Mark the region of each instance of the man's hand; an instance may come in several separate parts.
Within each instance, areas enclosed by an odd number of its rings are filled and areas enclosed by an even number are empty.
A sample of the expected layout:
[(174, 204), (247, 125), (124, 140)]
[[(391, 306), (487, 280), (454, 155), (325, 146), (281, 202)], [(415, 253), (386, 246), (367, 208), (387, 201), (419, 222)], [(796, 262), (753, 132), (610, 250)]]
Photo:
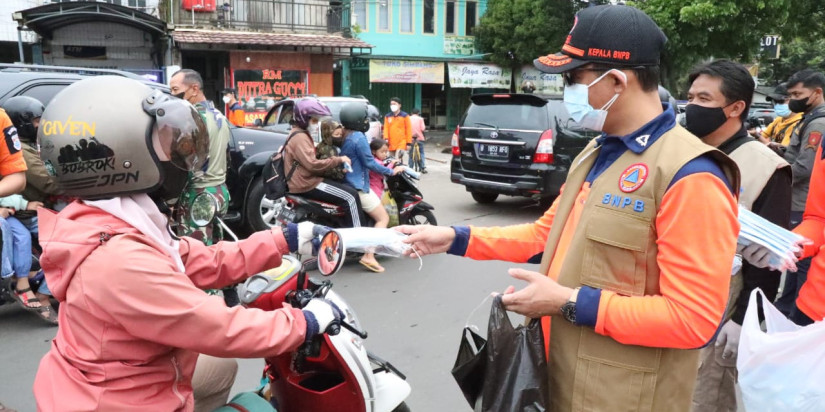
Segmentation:
[(41, 202), (37, 201), (29, 201), (27, 205), (26, 210), (35, 210), (39, 208), (44, 206), (45, 205)]
[(514, 287), (510, 286), (502, 296), (502, 303), (507, 310), (532, 318), (539, 318), (543, 316), (559, 315), (561, 307), (572, 297), (574, 290), (560, 285), (549, 277), (540, 273), (517, 268), (513, 268), (507, 272), (516, 279), (527, 281), (528, 285), (523, 289), (516, 292)]
[(339, 156), (343, 164), (344, 163), (349, 164), (351, 167), (352, 162), (350, 158), (346, 156)]
[(405, 167), (403, 166), (397, 166), (393, 168), (393, 176), (397, 175), (405, 170)]
[(729, 359), (737, 355), (740, 336), (741, 334), (741, 326), (732, 320), (728, 320), (722, 327), (717, 337), (715, 344), (716, 348), (724, 346), (722, 357), (724, 359)]
[(450, 227), (435, 226), (427, 225), (404, 225), (393, 228), (399, 232), (410, 235), (402, 241), (413, 246), (406, 252), (406, 256), (417, 257), (416, 252), (421, 256), (446, 252), (452, 244), (456, 235), (454, 229)]
[(745, 247), (737, 245), (738, 253), (742, 255), (743, 258), (752, 265), (759, 268), (767, 268), (769, 265), (770, 255), (770, 251), (766, 248), (756, 243), (753, 243)]
[(4, 218), (8, 218), (10, 216), (14, 215), (14, 209), (4, 207), (0, 207), (0, 217)]

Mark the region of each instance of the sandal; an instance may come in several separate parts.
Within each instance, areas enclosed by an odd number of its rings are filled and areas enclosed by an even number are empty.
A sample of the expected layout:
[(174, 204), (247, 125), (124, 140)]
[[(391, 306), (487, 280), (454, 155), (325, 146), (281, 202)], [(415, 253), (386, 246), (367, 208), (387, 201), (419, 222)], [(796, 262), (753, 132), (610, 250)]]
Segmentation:
[(377, 273), (381, 273), (385, 271), (385, 270), (386, 269), (376, 262), (377, 263), (368, 262), (362, 261), (364, 260), (359, 260), (359, 263), (367, 268), (372, 271)]
[(25, 289), (15, 289), (14, 294), (17, 300), (26, 310), (39, 311), (43, 307), (37, 298), (30, 298), (26, 295), (32, 291), (30, 287)]
[(58, 317), (54, 310), (49, 306), (41, 306), (37, 311), (38, 315), (44, 320), (48, 322), (53, 325), (58, 325)]

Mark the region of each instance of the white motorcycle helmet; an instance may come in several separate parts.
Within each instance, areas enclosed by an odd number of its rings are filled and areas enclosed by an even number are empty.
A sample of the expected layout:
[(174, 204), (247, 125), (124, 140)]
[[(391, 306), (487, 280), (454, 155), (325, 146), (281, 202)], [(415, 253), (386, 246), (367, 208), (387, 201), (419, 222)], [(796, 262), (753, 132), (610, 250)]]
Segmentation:
[(41, 158), (68, 195), (86, 199), (97, 199), (141, 193), (147, 193), (165, 200), (175, 199), (180, 195), (190, 172), (201, 173), (207, 161), (209, 140), (206, 126), (202, 117), (190, 103), (155, 90), (138, 81), (118, 76), (97, 76), (74, 83), (56, 95), (43, 113), (37, 135), (41, 150)]

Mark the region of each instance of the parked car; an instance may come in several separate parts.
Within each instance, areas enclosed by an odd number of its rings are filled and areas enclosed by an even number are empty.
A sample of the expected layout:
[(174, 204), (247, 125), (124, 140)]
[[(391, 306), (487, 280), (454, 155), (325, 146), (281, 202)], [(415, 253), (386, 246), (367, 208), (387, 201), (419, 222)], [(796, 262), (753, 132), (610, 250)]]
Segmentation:
[[(368, 100), (362, 96), (351, 96), (347, 97), (316, 97), (322, 102), (328, 106), (335, 120), (340, 121), (340, 113), (341, 109), (345, 104), (353, 102), (364, 102), (373, 108), (368, 111), (374, 114), (370, 116), (370, 129), (366, 134), (369, 139), (377, 138), (382, 136), (382, 117), (373, 115), (379, 111), (370, 104)], [(278, 102), (269, 110), (262, 123), (262, 129), (287, 134), (291, 127), (290, 123), (292, 116), (295, 101), (301, 97), (283, 99)]]
[(479, 94), (471, 96), (471, 104), (462, 118), (452, 137), (451, 181), (465, 186), (479, 204), (495, 202), (499, 195), (526, 196), (548, 203), (558, 195), (561, 186), (564, 182), (571, 162), (597, 133), (581, 130), (570, 117), (560, 97), (556, 96), (551, 97), (529, 94)]
[(774, 109), (771, 104), (758, 103), (754, 103), (750, 108), (747, 119), (746, 125), (748, 128), (765, 127), (771, 123), (777, 117)]
[[(226, 181), (231, 197), (225, 221), (248, 232), (266, 229), (276, 224), (275, 219), (279, 212), (280, 203), (265, 199), (263, 186), (260, 177), (264, 163), (271, 154), (282, 146), (288, 136), (283, 133), (234, 126), (230, 124), (231, 138), (229, 144), (229, 164)], [(33, 97), (47, 105), (57, 93), (68, 85), (92, 75), (117, 75), (135, 79), (153, 88), (169, 93), (168, 86), (147, 80), (133, 73), (115, 70), (33, 65), (18, 65), (0, 64), (0, 106), (11, 97), (22, 95)], [(112, 91), (112, 98), (116, 99), (118, 91)]]

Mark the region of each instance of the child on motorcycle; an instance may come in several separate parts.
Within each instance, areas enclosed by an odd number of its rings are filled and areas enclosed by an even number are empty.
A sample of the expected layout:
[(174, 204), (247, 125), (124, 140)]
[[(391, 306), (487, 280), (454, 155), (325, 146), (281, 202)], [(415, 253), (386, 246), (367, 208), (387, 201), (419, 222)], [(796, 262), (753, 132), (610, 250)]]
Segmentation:
[[(394, 168), (400, 162), (396, 159), (388, 160), (389, 153), (388, 144), (383, 138), (372, 139), (370, 143), (370, 149), (373, 155), (375, 162), (381, 166)], [(385, 176), (370, 169), (369, 175), (370, 185), (370, 189), (377, 195), (379, 199), (383, 197), (383, 193), (385, 188)]]
[[(232, 358), (268, 357), (291, 351), (343, 318), (336, 307), (324, 300), (312, 299), (303, 310), (287, 306), (268, 312), (240, 307), (227, 308), (222, 299), (201, 291), (242, 281), (253, 274), (279, 265), (283, 254), (298, 251), (311, 254), (314, 224), (307, 222), (255, 233), (244, 240), (207, 246), (194, 238), (172, 236), (169, 226), (169, 203), (181, 195), (190, 172), (202, 170), (207, 158), (209, 140), (203, 118), (191, 104), (134, 80), (118, 76), (93, 76), (68, 86), (55, 96), (43, 114), (43, 124), (76, 124), (81, 131), (94, 129), (97, 140), (108, 147), (80, 169), (71, 153), (82, 134), (72, 127), (41, 129), (40, 144), (68, 150), (43, 150), (43, 162), (54, 164), (58, 182), (68, 195), (81, 198), (57, 213), (41, 208), (38, 214), (43, 251), (41, 262), (54, 297), (60, 302), (60, 327), (48, 353), (42, 358), (33, 387), (38, 411), (173, 411), (213, 410), (226, 401), (237, 369)], [(117, 105), (105, 97), (117, 90)], [(210, 376), (194, 380), (200, 369)], [(91, 180), (91, 184), (76, 184), (79, 178)], [(209, 390), (197, 386), (197, 382), (209, 383)]]
[[(370, 128), (366, 104), (361, 102), (344, 104), (340, 113), (341, 122), (345, 130), (345, 136), (341, 152), (352, 160), (352, 167), (353, 171), (345, 176), (346, 182), (357, 190), (365, 213), (371, 216), (376, 221), (374, 228), (386, 228), (389, 222), (389, 216), (376, 193), (371, 190), (369, 172), (375, 171), (387, 176), (396, 174), (402, 171), (402, 167), (390, 169), (375, 162), (364, 132)], [(380, 273), (385, 270), (377, 261), (373, 253), (365, 253), (359, 262), (368, 269)]]

